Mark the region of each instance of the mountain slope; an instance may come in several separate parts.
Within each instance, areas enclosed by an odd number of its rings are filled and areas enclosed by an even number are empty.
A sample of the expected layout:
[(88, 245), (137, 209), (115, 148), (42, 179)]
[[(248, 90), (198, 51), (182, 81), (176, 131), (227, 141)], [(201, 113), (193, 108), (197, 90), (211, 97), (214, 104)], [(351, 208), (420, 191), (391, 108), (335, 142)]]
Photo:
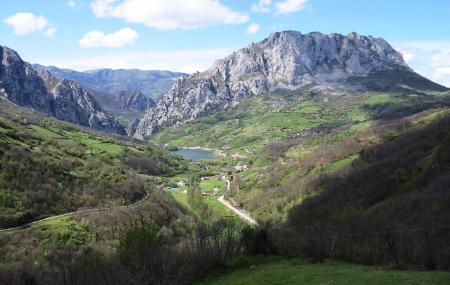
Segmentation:
[(385, 40), (362, 36), (352, 33), (348, 35), (311, 33), (304, 35), (299, 32), (289, 31), (288, 32), (274, 33), (264, 40), (237, 51), (225, 59), (217, 61), (211, 68), (202, 73), (195, 74), (189, 78), (179, 79), (172, 89), (160, 100), (155, 108), (148, 109), (145, 115), (135, 127), (133, 136), (142, 140), (161, 128), (194, 119), (199, 115), (213, 110), (235, 106), (244, 98), (260, 95), (278, 89), (294, 89), (310, 85), (327, 85), (333, 88), (365, 89), (365, 85), (351, 84), (346, 79), (357, 76), (367, 76), (381, 70), (396, 70), (400, 73), (412, 73), (400, 54), (391, 47)]
[[(290, 232), (285, 246), (290, 251), (305, 251), (314, 258), (337, 257), (368, 264), (381, 263), (397, 266), (413, 265), (430, 269), (448, 270), (450, 266), (450, 241), (448, 237), (450, 233), (450, 155), (450, 117), (447, 109), (430, 124), (424, 126), (416, 123), (408, 127), (407, 123), (416, 121), (405, 120), (376, 131), (386, 134), (386, 138), (383, 142), (372, 147), (363, 148), (359, 153), (359, 158), (354, 160), (348, 167), (346, 173), (323, 173), (317, 188), (323, 189), (320, 193), (306, 199), (290, 211), (283, 229)], [(401, 136), (390, 135), (403, 128), (411, 128)]]
[(142, 117), (146, 109), (152, 106), (156, 105), (155, 101), (151, 98), (145, 95), (141, 92), (136, 90), (129, 90), (119, 91), (111, 94), (107, 93), (98, 92), (92, 89), (90, 89), (93, 96), (97, 102), (101, 105), (103, 109), (119, 118), (123, 125), (127, 125), (131, 121)]
[[(138, 172), (150, 175), (158, 175), (175, 173), (182, 162), (157, 149), (116, 138), (49, 117), (15, 105), (5, 100), (0, 100), (0, 228), (16, 226), (49, 215), (73, 211), (83, 207), (92, 207), (104, 205), (118, 205), (135, 202), (145, 195), (144, 178)], [(148, 167), (143, 169), (135, 160)]]
[(59, 80), (52, 76), (48, 71), (36, 72), (29, 63), (24, 62), (16, 52), (6, 47), (0, 47), (2, 62), (0, 66), (0, 84), (1, 96), (16, 104), (23, 106), (30, 107), (36, 110), (53, 116), (59, 119), (90, 127), (94, 129), (113, 133), (124, 134), (124, 130), (112, 116), (105, 112), (95, 101), (87, 90), (83, 88), (76, 82), (68, 80)]

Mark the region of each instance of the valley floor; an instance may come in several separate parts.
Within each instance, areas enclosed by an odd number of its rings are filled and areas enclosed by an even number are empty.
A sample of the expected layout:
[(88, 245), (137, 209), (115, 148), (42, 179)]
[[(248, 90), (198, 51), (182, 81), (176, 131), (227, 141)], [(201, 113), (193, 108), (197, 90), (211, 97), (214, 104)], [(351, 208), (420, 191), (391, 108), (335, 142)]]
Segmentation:
[(333, 261), (328, 261), (324, 263), (314, 264), (308, 262), (300, 259), (281, 259), (273, 257), (269, 257), (256, 260), (246, 260), (240, 265), (236, 265), (239, 269), (227, 271), (222, 271), (211, 274), (208, 278), (197, 285), (262, 285), (266, 284), (277, 285), (315, 285), (322, 284), (345, 285), (377, 285), (381, 284), (386, 285), (445, 285), (450, 284), (450, 272), (422, 271), (409, 271), (390, 270), (369, 266), (359, 265)]

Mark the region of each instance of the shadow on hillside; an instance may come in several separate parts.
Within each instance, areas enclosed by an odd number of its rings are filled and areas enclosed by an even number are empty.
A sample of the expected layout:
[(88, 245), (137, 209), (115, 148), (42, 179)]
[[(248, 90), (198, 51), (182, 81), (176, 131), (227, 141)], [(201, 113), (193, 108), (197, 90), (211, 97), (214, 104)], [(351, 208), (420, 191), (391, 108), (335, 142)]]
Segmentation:
[(362, 151), (358, 160), (354, 161), (351, 172), (344, 176), (333, 176), (322, 179), (323, 192), (314, 197), (308, 199), (290, 211), (287, 221), (274, 236), (282, 251), (310, 256), (314, 261), (320, 261), (327, 257), (339, 258), (367, 264), (380, 264), (400, 267), (409, 266), (445, 270), (450, 270), (450, 117), (448, 116), (430, 126)]
[(450, 96), (436, 96), (418, 92), (410, 92), (406, 93), (402, 92), (394, 95), (390, 95), (395, 102), (386, 102), (371, 104), (366, 104), (361, 107), (363, 111), (371, 117), (371, 119), (378, 120), (388, 120), (397, 119), (412, 115), (429, 109), (442, 107), (446, 106), (450, 106)]

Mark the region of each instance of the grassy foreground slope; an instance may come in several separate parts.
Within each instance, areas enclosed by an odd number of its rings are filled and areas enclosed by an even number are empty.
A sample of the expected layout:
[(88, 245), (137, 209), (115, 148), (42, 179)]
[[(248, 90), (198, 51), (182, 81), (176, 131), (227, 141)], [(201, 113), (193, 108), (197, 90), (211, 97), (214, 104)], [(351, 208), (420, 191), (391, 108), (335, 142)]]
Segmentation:
[(245, 267), (240, 266), (240, 268), (229, 271), (223, 271), (212, 274), (204, 281), (197, 284), (202, 285), (260, 285), (264, 284), (279, 285), (315, 285), (322, 284), (345, 285), (349, 284), (356, 285), (376, 285), (380, 284), (387, 285), (442, 285), (450, 283), (450, 273), (446, 272), (395, 271), (368, 266), (351, 264), (340, 262), (329, 261), (319, 264), (308, 263), (300, 259), (273, 259), (267, 258), (262, 262), (250, 263)]
[(184, 170), (184, 163), (156, 148), (134, 143), (118, 138), (114, 138), (42, 115), (0, 100), (0, 228), (16, 226), (49, 215), (73, 211), (82, 208), (96, 207), (104, 205), (122, 205), (134, 202), (142, 198), (147, 190), (141, 173), (148, 175), (168, 175)]

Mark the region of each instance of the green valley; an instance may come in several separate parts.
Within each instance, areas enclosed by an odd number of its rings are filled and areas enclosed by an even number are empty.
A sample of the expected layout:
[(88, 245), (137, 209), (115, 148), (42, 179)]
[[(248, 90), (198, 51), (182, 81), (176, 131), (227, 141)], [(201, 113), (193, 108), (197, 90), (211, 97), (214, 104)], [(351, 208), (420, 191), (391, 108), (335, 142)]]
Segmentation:
[[(412, 1), (386, 4), (370, 1), (263, 0), (241, 1), (209, 0), (142, 1), (138, 0), (71, 0), (47, 5), (30, 1), (4, 1), (0, 10), (2, 41), (0, 49), (0, 285), (218, 285), (222, 284), (313, 285), (450, 285), (450, 95), (449, 40), (442, 27), (448, 27), (447, 5), (440, 1), (420, 5)], [(332, 31), (348, 31), (356, 26), (375, 35), (328, 33)], [(393, 44), (376, 36), (383, 33)], [(299, 27), (312, 30), (305, 32), (291, 30)], [(424, 20), (410, 20), (419, 14)]]

